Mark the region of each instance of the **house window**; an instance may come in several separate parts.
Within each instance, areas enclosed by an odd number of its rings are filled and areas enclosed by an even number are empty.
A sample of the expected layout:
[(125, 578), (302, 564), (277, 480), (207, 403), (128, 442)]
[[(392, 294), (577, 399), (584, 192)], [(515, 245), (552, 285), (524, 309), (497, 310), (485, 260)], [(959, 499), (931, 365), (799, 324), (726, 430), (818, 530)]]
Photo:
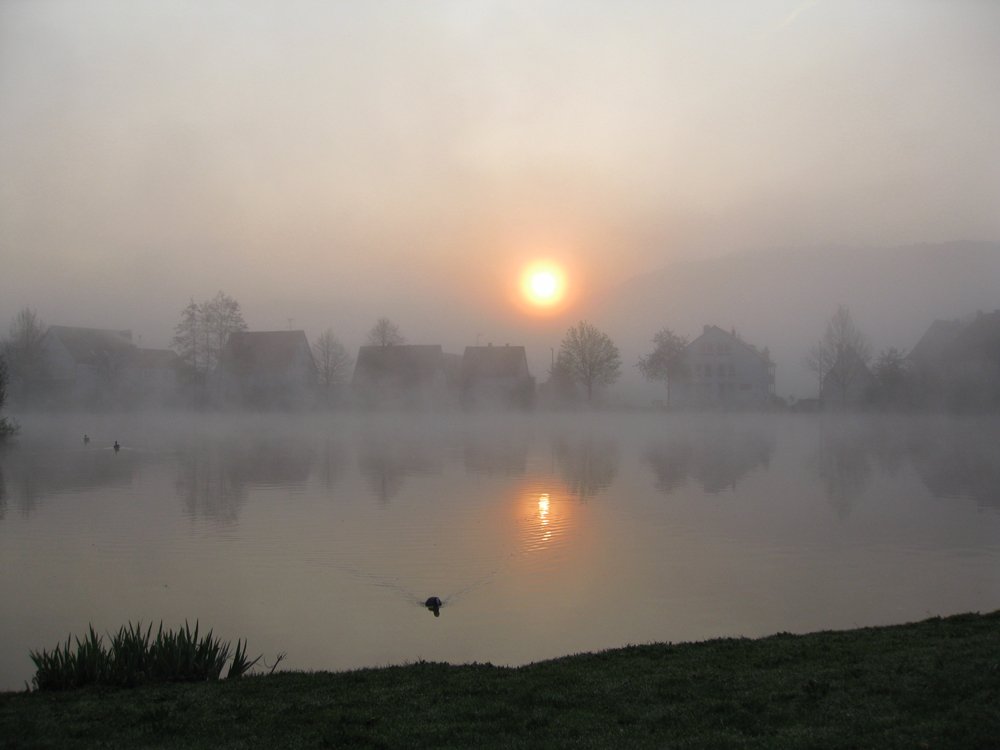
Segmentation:
[(706, 354), (713, 354), (714, 350), (714, 348), (712, 344), (706, 344), (705, 343), (704, 348)]

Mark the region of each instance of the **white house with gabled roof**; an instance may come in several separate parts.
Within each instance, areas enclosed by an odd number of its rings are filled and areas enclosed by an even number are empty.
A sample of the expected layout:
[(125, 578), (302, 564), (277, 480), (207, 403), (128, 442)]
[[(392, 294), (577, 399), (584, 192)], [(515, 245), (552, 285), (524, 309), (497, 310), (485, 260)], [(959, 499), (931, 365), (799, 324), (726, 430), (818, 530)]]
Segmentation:
[(679, 385), (680, 402), (692, 406), (757, 407), (770, 404), (775, 392), (775, 366), (766, 347), (762, 350), (746, 342), (733, 331), (728, 332), (714, 325), (705, 325), (702, 334), (690, 343), (685, 350), (685, 361), (687, 376)]

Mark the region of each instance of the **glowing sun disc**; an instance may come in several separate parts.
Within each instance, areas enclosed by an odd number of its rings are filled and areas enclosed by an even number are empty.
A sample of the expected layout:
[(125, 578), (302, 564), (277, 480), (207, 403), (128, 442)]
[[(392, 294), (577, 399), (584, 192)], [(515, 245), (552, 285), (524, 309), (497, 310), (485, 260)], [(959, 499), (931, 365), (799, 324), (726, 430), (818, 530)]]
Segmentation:
[(549, 272), (536, 273), (531, 282), (532, 289), (535, 295), (540, 298), (549, 298), (556, 292), (557, 286), (557, 281), (554, 275)]
[(522, 277), (522, 292), (526, 301), (537, 307), (552, 307), (561, 301), (565, 290), (565, 283), (562, 270), (549, 263), (535, 264), (526, 269)]

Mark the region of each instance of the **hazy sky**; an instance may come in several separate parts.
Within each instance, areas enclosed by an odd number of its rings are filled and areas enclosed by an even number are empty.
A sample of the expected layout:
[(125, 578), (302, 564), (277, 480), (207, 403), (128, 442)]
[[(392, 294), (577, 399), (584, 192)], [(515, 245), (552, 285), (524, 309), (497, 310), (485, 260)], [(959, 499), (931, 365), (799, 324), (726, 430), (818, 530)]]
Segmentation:
[[(329, 325), (353, 348), (379, 315), (394, 317), (413, 343), (441, 343), (454, 352), (476, 340), (542, 341), (610, 286), (681, 259), (777, 246), (870, 245), (1000, 239), (1000, 2), (584, 2), (51, 2), (0, 2), (0, 329), (24, 303), (50, 323), (132, 328), (148, 346), (165, 346), (185, 302), (223, 290), (240, 300), (251, 329), (305, 328), (311, 339)], [(540, 256), (563, 262), (572, 294), (559, 320), (535, 318), (512, 304), (521, 267)]]

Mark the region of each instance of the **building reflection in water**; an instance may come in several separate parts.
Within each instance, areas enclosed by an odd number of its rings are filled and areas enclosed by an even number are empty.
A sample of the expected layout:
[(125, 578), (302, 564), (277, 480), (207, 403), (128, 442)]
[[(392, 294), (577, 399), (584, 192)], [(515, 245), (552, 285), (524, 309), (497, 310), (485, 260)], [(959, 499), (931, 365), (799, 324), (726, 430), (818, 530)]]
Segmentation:
[(246, 440), (237, 438), (185, 440), (176, 451), (179, 466), (175, 486), (186, 512), (193, 517), (209, 520), (222, 525), (236, 524), (240, 510), (247, 500), (249, 489), (255, 487), (285, 487), (303, 485), (307, 482), (315, 456), (315, 447), (311, 443), (283, 438)]
[(400, 493), (406, 478), (415, 475), (439, 474), (443, 471), (444, 455), (440, 444), (435, 441), (424, 441), (414, 438), (401, 438), (393, 440), (368, 437), (363, 439), (358, 452), (358, 467), (361, 474), (366, 480), (372, 492), (382, 504), (387, 504)]
[(916, 472), (933, 496), (940, 498), (969, 498), (982, 507), (1000, 508), (1000, 437), (995, 426), (973, 424), (966, 426), (954, 426), (950, 429), (922, 435), (908, 444), (908, 453)]
[(527, 469), (527, 461), (530, 445), (529, 436), (521, 434), (501, 434), (497, 435), (479, 434), (467, 434), (463, 440), (462, 451), (464, 468), (467, 473), (495, 476), (514, 477), (524, 476)]
[(684, 486), (692, 476), (706, 493), (715, 494), (727, 489), (735, 489), (738, 481), (758, 468), (768, 468), (774, 451), (776, 442), (773, 435), (755, 430), (739, 433), (721, 433), (694, 439), (674, 439), (654, 444), (647, 449), (645, 458), (656, 476), (656, 488), (668, 494)]
[(110, 447), (93, 447), (86, 449), (41, 448), (33, 446), (24, 449), (15, 447), (5, 452), (4, 461), (10, 486), (5, 494), (16, 502), (22, 514), (27, 517), (32, 515), (43, 498), (57, 494), (76, 493), (118, 487), (129, 487), (143, 464), (156, 459), (155, 456), (127, 448), (117, 455)]
[(605, 438), (595, 438), (590, 435), (573, 439), (560, 437), (553, 441), (553, 454), (561, 475), (570, 494), (581, 500), (594, 497), (609, 486), (617, 476), (619, 461), (619, 451), (617, 441)]

